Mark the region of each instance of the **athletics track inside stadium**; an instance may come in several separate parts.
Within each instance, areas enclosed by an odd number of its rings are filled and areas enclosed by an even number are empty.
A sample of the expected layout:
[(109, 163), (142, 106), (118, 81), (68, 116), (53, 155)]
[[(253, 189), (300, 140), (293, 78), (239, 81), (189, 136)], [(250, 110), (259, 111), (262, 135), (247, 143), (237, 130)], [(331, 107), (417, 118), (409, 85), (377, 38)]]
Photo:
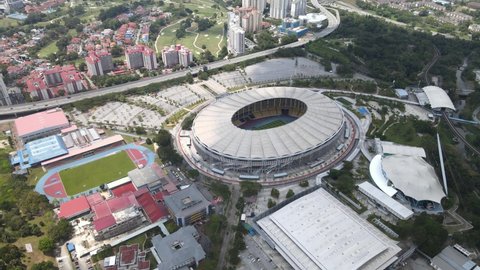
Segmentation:
[[(145, 147), (134, 144), (126, 144), (94, 155), (67, 163), (51, 169), (43, 176), (36, 185), (35, 191), (41, 194), (46, 195), (49, 200), (67, 201), (71, 197), (79, 195), (80, 194), (71, 195), (67, 195), (59, 174), (60, 171), (85, 164), (105, 157), (120, 151), (126, 151), (131, 160), (135, 163), (137, 167), (144, 167), (153, 163), (155, 159), (155, 153)], [(88, 194), (91, 190), (85, 191), (81, 193)], [(97, 186), (94, 190), (99, 188)]]

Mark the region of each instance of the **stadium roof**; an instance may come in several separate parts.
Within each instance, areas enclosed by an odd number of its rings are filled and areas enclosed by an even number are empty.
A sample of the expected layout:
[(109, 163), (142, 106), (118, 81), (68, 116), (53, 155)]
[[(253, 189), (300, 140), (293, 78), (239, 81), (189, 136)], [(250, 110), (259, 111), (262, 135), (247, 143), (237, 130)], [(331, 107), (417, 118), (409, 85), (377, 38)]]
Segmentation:
[(370, 197), (374, 199), (385, 207), (396, 216), (402, 220), (406, 220), (413, 216), (413, 212), (408, 208), (403, 205), (397, 201), (393, 199), (377, 188), (368, 182), (364, 182), (358, 185), (360, 191)]
[(382, 155), (376, 155), (371, 161), (369, 167), (370, 174), (372, 178), (377, 186), (378, 187), (389, 196), (391, 197), (397, 193), (398, 191), (392, 186), (390, 181), (385, 177), (382, 167)]
[(17, 135), (23, 137), (34, 133), (39, 131), (65, 127), (69, 126), (69, 122), (62, 109), (57, 108), (51, 110), (40, 112), (26, 116), (17, 118), (14, 123)]
[(431, 106), (433, 109), (442, 108), (447, 108), (455, 111), (455, 107), (453, 103), (448, 95), (443, 89), (436, 86), (427, 86), (423, 88), (423, 90), (427, 96)]
[(193, 184), (185, 189), (179, 191), (170, 195), (164, 197), (164, 202), (167, 207), (171, 210), (176, 217), (186, 217), (198, 212), (203, 209), (207, 208), (211, 204), (197, 188), (196, 185)]
[(87, 200), (85, 196), (81, 196), (79, 197), (61, 204), (60, 207), (58, 215), (59, 218), (63, 218), (68, 219), (73, 218), (82, 214), (86, 213), (90, 211), (90, 205)]
[(385, 154), (394, 154), (410, 156), (417, 156), (421, 157), (426, 158), (426, 154), (424, 149), (420, 147), (407, 146), (403, 145), (396, 144), (392, 142), (385, 141), (381, 141), (382, 152)]
[[(271, 87), (251, 90), (227, 96), (210, 105), (198, 113), (193, 123), (192, 132), (198, 142), (208, 149), (225, 156), (240, 159), (273, 159), (297, 155), (311, 150), (323, 144), (335, 136), (343, 126), (344, 116), (340, 107), (329, 98), (321, 94), (307, 89), (287, 87)], [(262, 100), (274, 99), (275, 98), (288, 98), (300, 100), (307, 105), (306, 113), (294, 121), (279, 127), (261, 130), (245, 130), (234, 125), (231, 120), (234, 113), (246, 106)]]
[(396, 259), (395, 255), (401, 250), (395, 243), (375, 227), (359, 216), (351, 209), (343, 204), (323, 189), (318, 189), (288, 204), (267, 217), (260, 219), (257, 223), (275, 243), (275, 247), (286, 260), (291, 264), (294, 269), (307, 269), (311, 270), (320, 269), (325, 270), (348, 269), (384, 269)]
[(182, 269), (190, 263), (198, 262), (204, 259), (206, 254), (201, 245), (197, 242), (196, 237), (199, 234), (193, 226), (187, 226), (181, 228), (177, 231), (163, 238), (159, 234), (151, 239), (152, 243), (161, 262), (158, 265), (158, 270)]
[[(425, 200), (440, 203), (442, 199), (446, 196), (433, 167), (420, 157), (414, 156), (389, 155), (384, 156), (376, 155), (370, 165), (370, 173), (377, 186), (390, 196), (390, 189), (383, 190), (388, 183), (392, 183), (389, 188), (400, 190), (407, 196), (419, 201)], [(379, 177), (378, 171), (381, 171), (382, 176)]]

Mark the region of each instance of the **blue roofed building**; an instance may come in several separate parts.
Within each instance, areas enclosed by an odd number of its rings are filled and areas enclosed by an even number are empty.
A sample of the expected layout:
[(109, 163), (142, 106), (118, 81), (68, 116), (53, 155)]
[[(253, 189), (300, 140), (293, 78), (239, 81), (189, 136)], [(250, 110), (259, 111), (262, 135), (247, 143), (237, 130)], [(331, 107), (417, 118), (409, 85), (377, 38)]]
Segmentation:
[(26, 144), (24, 149), (19, 150), (12, 155), (10, 157), (11, 164), (14, 166), (18, 166), (22, 169), (27, 169), (40, 163), (47, 160), (63, 155), (68, 154), (68, 150), (61, 136), (57, 135), (47, 137), (43, 138), (29, 142)]

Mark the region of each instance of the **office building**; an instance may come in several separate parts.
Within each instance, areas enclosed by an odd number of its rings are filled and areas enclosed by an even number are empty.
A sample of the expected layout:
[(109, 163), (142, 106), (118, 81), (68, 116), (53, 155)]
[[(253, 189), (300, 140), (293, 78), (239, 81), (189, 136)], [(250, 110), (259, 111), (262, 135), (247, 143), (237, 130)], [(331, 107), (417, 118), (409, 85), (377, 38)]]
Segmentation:
[(198, 189), (195, 185), (191, 185), (186, 188), (168, 196), (167, 195), (164, 199), (165, 204), (170, 214), (178, 226), (186, 226), (194, 223), (201, 220), (205, 217), (210, 214), (210, 206), (211, 204)]
[(179, 229), (179, 230), (165, 237), (161, 237), (160, 235), (153, 237), (151, 241), (153, 245), (154, 251), (160, 260), (157, 270), (163, 270), (191, 269), (192, 266), (198, 266), (199, 262), (205, 259), (206, 254), (201, 245), (198, 243), (199, 235), (194, 226), (188, 226)]

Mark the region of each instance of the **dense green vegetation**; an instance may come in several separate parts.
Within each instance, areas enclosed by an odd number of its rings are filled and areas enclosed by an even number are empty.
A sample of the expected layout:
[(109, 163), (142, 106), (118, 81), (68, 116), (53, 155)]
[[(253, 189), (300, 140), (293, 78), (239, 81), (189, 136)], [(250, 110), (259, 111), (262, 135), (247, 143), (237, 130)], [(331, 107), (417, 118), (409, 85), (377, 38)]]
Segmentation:
[(204, 227), (204, 234), (207, 236), (211, 243), (211, 247), (207, 254), (206, 259), (200, 263), (197, 269), (201, 270), (205, 270), (216, 269), (218, 262), (220, 251), (222, 247), (223, 235), (225, 229), (228, 224), (225, 216), (214, 214), (210, 216), (210, 217)]
[(479, 46), (473, 42), (446, 38), (442, 36), (436, 36), (389, 24), (375, 18), (342, 13), (342, 22), (338, 29), (327, 38), (315, 41), (306, 46), (308, 51), (332, 62), (339, 63), (342, 67), (343, 73), (348, 75), (352, 70), (366, 74), (385, 83), (392, 84), (396, 87), (404, 87), (410, 85), (417, 85), (423, 78), (418, 76), (422, 71), (425, 65), (431, 61), (434, 55), (434, 47), (438, 48), (441, 54), (440, 58), (430, 71), (430, 75), (439, 75), (443, 77), (443, 88), (449, 90), (455, 90), (455, 70), (462, 62), (464, 57), (474, 51), (479, 50)]
[(259, 191), (260, 191), (262, 187), (261, 184), (260, 184), (256, 182), (244, 180), (245, 181), (241, 181), (240, 184), (241, 190), (244, 197), (248, 197), (257, 195)]
[(157, 153), (160, 159), (164, 162), (170, 162), (177, 165), (181, 164), (183, 160), (182, 156), (179, 155), (174, 148), (173, 143), (172, 135), (166, 130), (165, 129), (161, 129), (156, 136), (153, 141), (157, 143), (159, 147), (157, 151)]

